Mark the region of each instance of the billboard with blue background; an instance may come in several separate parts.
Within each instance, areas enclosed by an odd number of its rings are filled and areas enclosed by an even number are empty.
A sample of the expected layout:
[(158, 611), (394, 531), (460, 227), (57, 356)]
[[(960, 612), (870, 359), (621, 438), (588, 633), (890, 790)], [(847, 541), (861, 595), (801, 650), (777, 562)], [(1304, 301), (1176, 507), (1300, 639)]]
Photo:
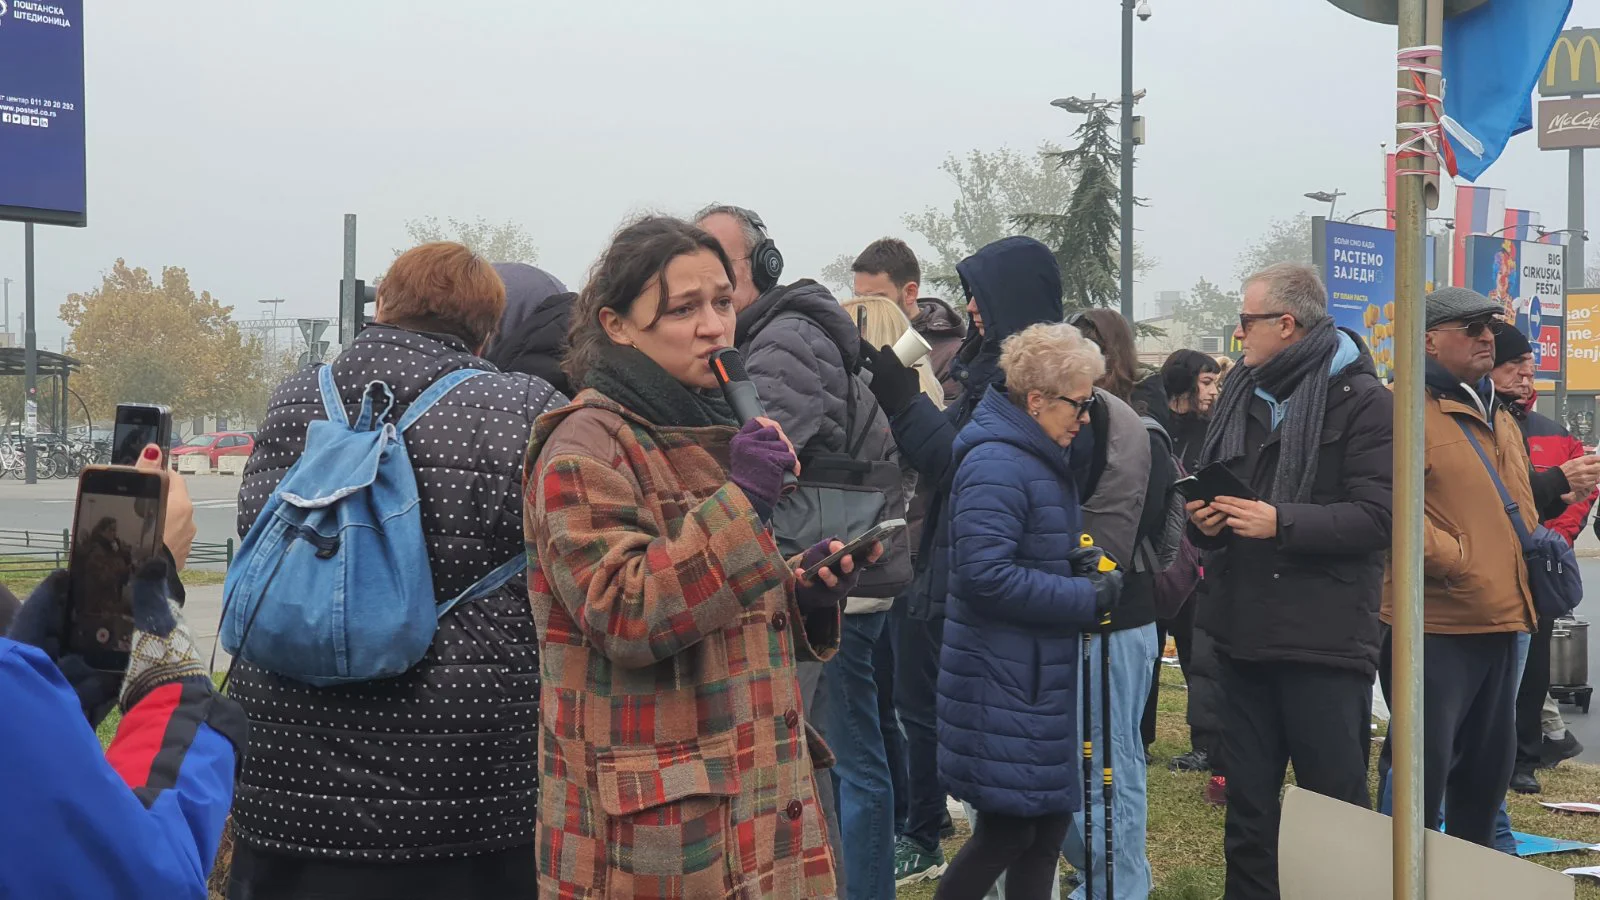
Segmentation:
[(0, 218), (79, 226), (86, 223), (86, 169), (84, 109), (84, 51), (82, 27), (83, 0), (0, 0)]
[(1548, 379), (1562, 372), (1562, 339), (1565, 326), (1564, 246), (1486, 236), (1472, 236), (1468, 242), (1468, 275), (1471, 289), (1503, 304), (1506, 318), (1527, 336), (1534, 349), (1537, 372)]
[(1380, 377), (1385, 377), (1394, 362), (1392, 332), (1395, 293), (1394, 262), (1395, 237), (1392, 230), (1341, 222), (1327, 222), (1319, 217), (1314, 223), (1314, 246), (1317, 265), (1322, 273), (1328, 296), (1329, 311), (1337, 325), (1362, 335), (1367, 341)]

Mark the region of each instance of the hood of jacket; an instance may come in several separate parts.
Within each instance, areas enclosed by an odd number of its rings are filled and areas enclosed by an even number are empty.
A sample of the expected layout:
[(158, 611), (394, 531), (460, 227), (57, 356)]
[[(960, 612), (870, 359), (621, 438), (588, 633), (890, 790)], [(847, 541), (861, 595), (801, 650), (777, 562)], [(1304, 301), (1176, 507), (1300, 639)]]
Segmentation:
[(521, 331), (523, 320), (529, 317), (551, 296), (567, 292), (566, 286), (551, 274), (534, 266), (523, 263), (496, 263), (492, 265), (506, 286), (506, 305), (498, 332), (502, 335)]
[(952, 467), (957, 468), (968, 453), (981, 444), (995, 442), (1008, 444), (1039, 458), (1064, 480), (1072, 480), (1072, 474), (1068, 462), (1068, 451), (1055, 443), (1047, 436), (1039, 424), (1013, 403), (1002, 386), (991, 386), (978, 403), (968, 424), (958, 433), (953, 446)]
[(570, 397), (574, 392), (561, 364), (565, 356), (567, 334), (577, 293), (562, 292), (544, 296), (536, 307), (522, 307), (522, 314), (511, 324), (510, 292), (508, 290), (508, 309), (499, 332), (485, 350), (484, 357), (503, 371), (529, 374), (547, 381), (559, 391)]
[(776, 287), (761, 296), (737, 316), (735, 346), (743, 347), (781, 314), (795, 313), (805, 316), (822, 328), (839, 348), (846, 371), (855, 372), (860, 362), (860, 333), (851, 317), (827, 288), (808, 278), (789, 285)]
[(940, 298), (934, 297), (918, 297), (918, 314), (911, 322), (913, 329), (924, 336), (933, 335), (941, 337), (964, 338), (967, 332), (967, 325), (954, 308)]
[(1131, 407), (1142, 416), (1147, 416), (1156, 421), (1170, 436), (1173, 428), (1173, 418), (1175, 414), (1171, 411), (1166, 393), (1164, 381), (1160, 373), (1156, 372), (1147, 376), (1135, 384), (1132, 393)]
[(956, 265), (966, 295), (976, 298), (984, 327), (982, 343), (995, 348), (1008, 337), (1040, 322), (1059, 322), (1063, 319), (1062, 290), (1059, 267), (1052, 252), (1038, 240), (1024, 236), (1011, 236), (987, 245)]

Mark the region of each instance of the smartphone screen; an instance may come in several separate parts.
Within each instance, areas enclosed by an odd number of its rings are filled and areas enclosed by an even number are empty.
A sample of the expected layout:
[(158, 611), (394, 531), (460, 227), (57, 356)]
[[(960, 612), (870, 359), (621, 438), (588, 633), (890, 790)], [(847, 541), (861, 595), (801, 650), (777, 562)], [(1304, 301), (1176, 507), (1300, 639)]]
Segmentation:
[(880, 541), (906, 526), (906, 519), (892, 519), (880, 523), (861, 535), (851, 540), (838, 550), (804, 571), (805, 578), (814, 578), (821, 569), (832, 566), (848, 554), (854, 556), (870, 547), (872, 543)]
[(133, 466), (137, 461), (144, 448), (150, 444), (157, 444), (162, 450), (164, 464), (169, 450), (170, 414), (166, 407), (157, 405), (124, 403), (118, 405), (113, 434), (111, 464), (122, 466)]
[(125, 666), (133, 632), (131, 578), (138, 568), (161, 550), (164, 482), (158, 473), (91, 466), (81, 474), (73, 532), (73, 543), (69, 563), (70, 616), (66, 651), (80, 653), (92, 667), (114, 671)]

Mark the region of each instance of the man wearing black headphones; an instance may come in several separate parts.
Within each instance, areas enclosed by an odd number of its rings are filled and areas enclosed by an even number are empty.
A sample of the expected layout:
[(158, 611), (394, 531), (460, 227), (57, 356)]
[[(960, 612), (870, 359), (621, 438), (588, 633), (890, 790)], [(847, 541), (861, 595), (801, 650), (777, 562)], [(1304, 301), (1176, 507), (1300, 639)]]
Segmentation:
[(742, 313), (763, 294), (777, 286), (784, 265), (783, 256), (767, 233), (765, 224), (754, 211), (738, 206), (714, 204), (700, 211), (694, 218), (694, 223), (717, 239), (734, 264), (736, 280), (733, 298), (737, 312)]
[[(888, 425), (869, 392), (850, 389), (852, 376), (861, 364), (859, 331), (853, 319), (825, 287), (808, 278), (780, 286), (784, 260), (757, 214), (740, 206), (712, 205), (695, 216), (694, 222), (718, 240), (735, 267), (733, 299), (738, 316), (734, 339), (767, 412), (792, 440), (802, 464), (818, 455), (847, 453), (846, 427), (874, 416), (876, 429), (887, 441)], [(843, 622), (839, 654), (830, 664), (800, 663), (799, 670), (805, 716), (829, 742), (839, 762), (833, 772), (818, 770), (818, 791), (835, 852), (839, 896), (886, 898), (894, 895), (892, 864), (892, 803), (876, 803), (891, 790), (888, 764), (881, 740), (873, 747), (842, 719), (871, 702), (873, 723), (877, 721), (870, 654), (888, 612), (870, 608), (871, 601), (852, 598)], [(840, 781), (840, 809), (834, 809), (832, 780)], [(857, 442), (861, 454), (883, 450)]]

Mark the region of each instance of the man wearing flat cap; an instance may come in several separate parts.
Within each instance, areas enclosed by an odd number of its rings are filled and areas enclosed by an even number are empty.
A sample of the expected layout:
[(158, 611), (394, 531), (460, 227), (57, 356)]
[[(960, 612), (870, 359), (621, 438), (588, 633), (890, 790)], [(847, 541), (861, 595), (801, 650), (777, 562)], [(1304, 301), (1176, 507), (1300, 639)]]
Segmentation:
[[(1429, 828), (1438, 828), (1441, 808), (1447, 809), (1450, 835), (1493, 847), (1495, 816), (1509, 785), (1514, 761), (1518, 635), (1536, 631), (1537, 619), (1516, 531), (1477, 446), (1484, 451), (1529, 531), (1565, 510), (1565, 495), (1587, 496), (1600, 476), (1600, 460), (1590, 457), (1534, 474), (1514, 414), (1497, 399), (1490, 373), (1496, 362), (1495, 324), (1503, 313), (1502, 305), (1466, 288), (1444, 287), (1426, 297), (1424, 597), (1424, 810)], [(1393, 624), (1392, 570), (1387, 575), (1380, 620)], [(1391, 641), (1386, 637), (1380, 666), (1386, 697), (1390, 694)]]

